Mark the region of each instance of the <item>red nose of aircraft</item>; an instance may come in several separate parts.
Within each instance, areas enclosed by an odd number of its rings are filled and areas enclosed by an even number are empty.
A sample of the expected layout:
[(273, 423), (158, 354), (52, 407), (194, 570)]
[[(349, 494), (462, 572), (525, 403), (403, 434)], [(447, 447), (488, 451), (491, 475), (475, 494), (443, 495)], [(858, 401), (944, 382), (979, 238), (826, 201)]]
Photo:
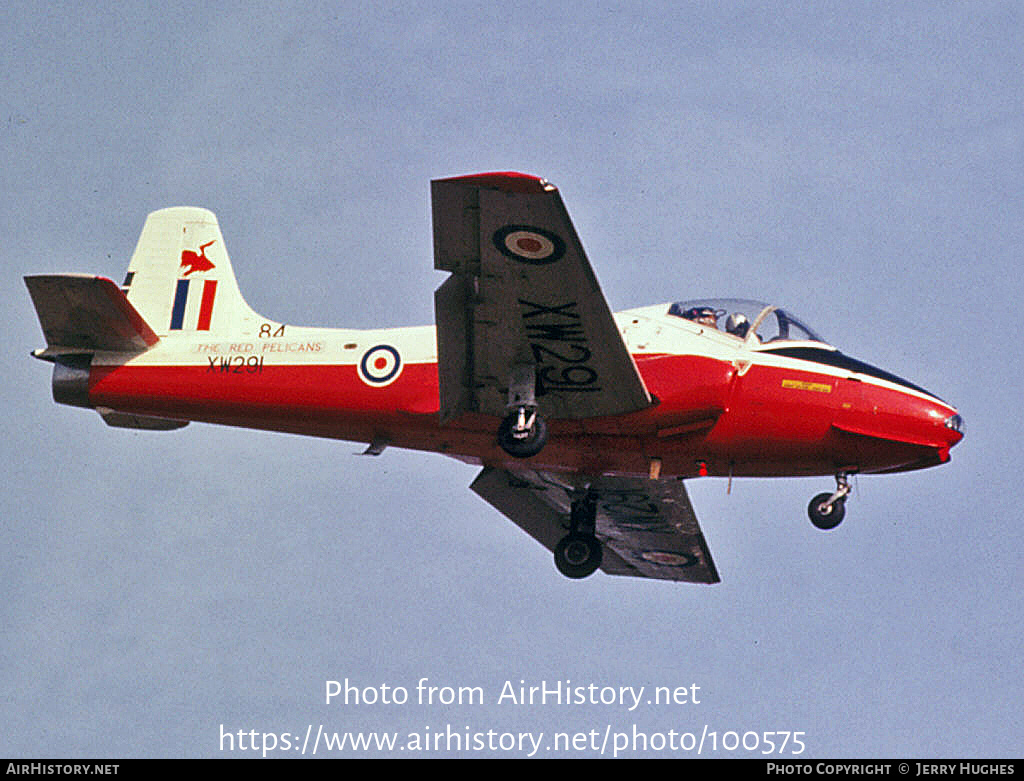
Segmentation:
[(949, 461), (949, 450), (963, 439), (964, 433), (963, 419), (956, 409), (947, 404), (938, 401), (927, 406), (925, 413), (935, 444), (941, 462)]
[(901, 471), (923, 468), (947, 462), (950, 458), (950, 449), (963, 439), (963, 418), (955, 408), (921, 389), (913, 388), (913, 392), (900, 392), (890, 389), (872, 388), (867, 391), (862, 415), (855, 418), (851, 430), (874, 435), (879, 443), (887, 441), (890, 445), (877, 453), (883, 463), (888, 458), (888, 464), (878, 471)]
[(964, 424), (962, 416), (953, 409), (952, 414), (945, 418), (943, 422), (950, 447), (954, 446), (962, 440), (964, 435)]

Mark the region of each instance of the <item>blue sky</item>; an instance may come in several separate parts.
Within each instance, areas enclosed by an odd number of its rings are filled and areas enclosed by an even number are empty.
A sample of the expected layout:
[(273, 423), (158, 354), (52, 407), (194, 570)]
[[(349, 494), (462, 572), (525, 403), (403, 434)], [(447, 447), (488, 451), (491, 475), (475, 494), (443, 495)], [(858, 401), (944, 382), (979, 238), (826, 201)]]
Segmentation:
[[(0, 502), (8, 542), (0, 556), (4, 632), (0, 644), (2, 756), (220, 756), (219, 732), (353, 731), (590, 732), (803, 731), (806, 756), (1020, 756), (1022, 563), (1017, 488), (1021, 436), (1019, 318), (1024, 162), (1024, 21), (1017, 3), (734, 3), (564, 4), (469, 4), (97, 4), (85, 15), (75, 5), (12, 3), (0, 10), (2, 258), (10, 293), (2, 299), (8, 391), (0, 448), (9, 474)], [(555, 572), (550, 554), (467, 490), (476, 470), (440, 456), (389, 450), (379, 458), (353, 458), (360, 445), (204, 426), (164, 434), (108, 429), (94, 413), (52, 404), (48, 367), (27, 355), (43, 342), (21, 275), (57, 270), (122, 276), (147, 211), (173, 204), (215, 210), (244, 296), (259, 313), (296, 325), (371, 327), (431, 323), (433, 291), (445, 277), (432, 269), (429, 179), (486, 170), (523, 170), (557, 183), (613, 309), (704, 296), (754, 297), (787, 306), (842, 349), (931, 389), (961, 408), (968, 434), (948, 465), (914, 474), (858, 478), (842, 527), (824, 535), (806, 521), (805, 504), (832, 479), (725, 481), (693, 481), (688, 487), (724, 582), (710, 589), (603, 576), (570, 583)], [(700, 686), (701, 703), (676, 706), (517, 706), (496, 701), (505, 681), (608, 686)], [(361, 686), (480, 686), (488, 702), (469, 706), (325, 705), (325, 681), (349, 679)]]

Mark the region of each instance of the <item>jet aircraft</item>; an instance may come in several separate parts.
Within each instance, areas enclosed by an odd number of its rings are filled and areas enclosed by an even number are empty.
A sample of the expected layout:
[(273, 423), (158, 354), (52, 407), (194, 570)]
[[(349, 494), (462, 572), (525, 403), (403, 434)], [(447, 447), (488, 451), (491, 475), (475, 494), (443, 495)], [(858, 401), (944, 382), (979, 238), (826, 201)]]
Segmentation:
[(570, 578), (583, 578), (600, 568), (606, 573), (702, 583), (720, 581), (683, 481), (705, 475), (729, 477), (835, 476), (836, 488), (813, 497), (807, 513), (818, 528), (833, 529), (843, 518), (852, 475), (901, 472), (943, 464), (963, 435), (958, 410), (917, 385), (840, 352), (784, 307), (749, 301), (694, 299), (611, 313), (555, 185), (533, 176), (506, 171), (435, 180), (431, 186), (435, 267), (451, 274), (435, 293), (434, 326), (365, 330), (299, 327), (261, 317), (246, 304), (238, 287), (215, 215), (205, 209), (180, 206), (149, 214), (122, 284), (93, 275), (55, 274), (25, 277), (47, 344), (32, 355), (53, 363), (52, 390), (56, 402), (94, 409), (113, 427), (174, 430), (196, 421), (364, 442), (373, 456), (390, 446), (442, 453), (483, 468), (470, 488), (554, 553), (557, 569)]

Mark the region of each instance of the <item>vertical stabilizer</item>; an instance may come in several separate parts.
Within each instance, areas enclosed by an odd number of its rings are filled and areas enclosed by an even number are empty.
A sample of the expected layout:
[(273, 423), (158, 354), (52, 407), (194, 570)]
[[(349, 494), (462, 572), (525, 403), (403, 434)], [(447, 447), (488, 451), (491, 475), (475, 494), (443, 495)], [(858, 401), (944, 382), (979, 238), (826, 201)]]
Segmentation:
[(174, 207), (153, 212), (148, 215), (122, 287), (132, 305), (161, 337), (198, 333), (231, 334), (246, 330), (256, 316), (241, 296), (215, 215), (206, 209), (191, 207)]

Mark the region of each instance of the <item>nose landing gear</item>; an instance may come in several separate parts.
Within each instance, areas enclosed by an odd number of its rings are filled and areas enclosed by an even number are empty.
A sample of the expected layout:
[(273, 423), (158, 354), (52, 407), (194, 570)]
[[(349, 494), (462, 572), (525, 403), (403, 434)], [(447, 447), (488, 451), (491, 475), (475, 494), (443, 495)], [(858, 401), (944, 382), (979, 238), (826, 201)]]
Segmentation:
[(811, 501), (808, 507), (808, 514), (811, 521), (818, 529), (829, 530), (839, 525), (845, 516), (845, 501), (851, 490), (848, 479), (848, 473), (841, 472), (836, 475), (837, 488), (834, 493), (822, 493), (815, 496)]

